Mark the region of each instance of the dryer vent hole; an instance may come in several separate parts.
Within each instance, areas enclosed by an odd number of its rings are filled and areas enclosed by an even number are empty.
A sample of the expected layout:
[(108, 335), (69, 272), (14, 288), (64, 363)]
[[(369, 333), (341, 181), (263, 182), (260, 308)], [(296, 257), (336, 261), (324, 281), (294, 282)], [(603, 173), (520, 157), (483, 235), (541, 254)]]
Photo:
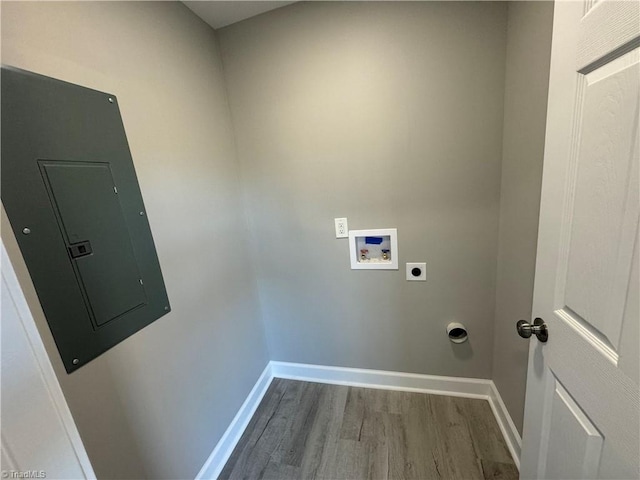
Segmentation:
[(460, 328), (453, 328), (449, 333), (450, 338), (459, 339), (463, 338), (466, 336), (466, 332), (464, 329)]

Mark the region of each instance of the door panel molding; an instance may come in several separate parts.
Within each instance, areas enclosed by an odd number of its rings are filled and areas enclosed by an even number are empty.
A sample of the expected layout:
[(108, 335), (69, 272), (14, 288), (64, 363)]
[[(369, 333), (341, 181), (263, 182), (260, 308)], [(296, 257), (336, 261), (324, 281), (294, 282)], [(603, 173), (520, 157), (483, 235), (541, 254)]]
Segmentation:
[(579, 30), (579, 36), (576, 70), (586, 73), (596, 68), (600, 65), (608, 62), (640, 45), (640, 40), (637, 36), (637, 29), (640, 22), (640, 3), (636, 1), (626, 1), (600, 1), (590, 8), (581, 20)]

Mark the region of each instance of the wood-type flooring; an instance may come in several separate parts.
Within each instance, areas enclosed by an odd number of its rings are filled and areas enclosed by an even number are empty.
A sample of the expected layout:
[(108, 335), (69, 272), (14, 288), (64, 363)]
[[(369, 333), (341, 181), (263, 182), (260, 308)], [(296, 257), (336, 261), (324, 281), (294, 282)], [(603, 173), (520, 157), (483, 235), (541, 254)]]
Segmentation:
[(459, 479), (518, 479), (518, 473), (489, 405), (485, 400), (304, 382), (275, 378), (222, 472), (219, 479), (322, 480)]

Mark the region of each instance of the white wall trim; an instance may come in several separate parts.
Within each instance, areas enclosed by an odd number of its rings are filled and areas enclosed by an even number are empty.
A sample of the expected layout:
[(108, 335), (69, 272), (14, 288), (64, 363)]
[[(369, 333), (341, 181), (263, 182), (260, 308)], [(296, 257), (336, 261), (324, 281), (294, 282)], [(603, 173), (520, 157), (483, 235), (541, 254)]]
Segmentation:
[(354, 368), (339, 367), (271, 361), (265, 369), (219, 442), (196, 477), (196, 480), (215, 479), (219, 475), (258, 406), (273, 378), (278, 378), (371, 388), (404, 391), (482, 399), (488, 401), (516, 465), (519, 469), (519, 459), (521, 444), (520, 436), (493, 381), (486, 379), (441, 376)]
[(274, 377), (272, 373), (271, 365), (269, 362), (235, 416), (219, 441), (196, 476), (196, 480), (207, 479), (217, 479), (245, 430), (248, 424), (260, 403)]
[(439, 376), (378, 370), (314, 365), (272, 361), (271, 366), (274, 377), (305, 381), (381, 389), (405, 391), (444, 395), (487, 399), (489, 394), (491, 381), (483, 379)]
[(521, 441), (521, 437), (504, 403), (494, 382), (491, 380), (491, 387), (488, 398), (489, 403), (514, 461), (518, 469), (520, 469)]
[[(60, 448), (68, 446), (75, 456), (75, 461), (69, 456), (63, 457), (68, 463), (73, 462), (84, 475), (85, 479), (95, 479), (96, 476), (52, 365), (19, 281), (14, 268), (5, 247), (4, 240), (0, 240), (0, 253), (1, 277), (6, 286), (8, 295), (0, 301), (13, 303), (17, 316), (16, 320), (21, 325), (26, 339), (31, 349), (30, 353), (38, 369), (42, 383), (38, 383), (32, 379), (22, 379), (25, 387), (29, 386), (31, 391), (47, 396), (53, 411), (58, 418), (45, 417), (52, 422), (40, 427), (46, 428), (50, 435), (65, 432), (68, 442), (56, 437), (56, 443), (51, 443), (57, 450), (59, 455), (67, 455), (67, 451)], [(39, 433), (28, 429), (29, 425), (21, 429), (23, 436), (15, 435), (17, 430), (4, 428), (1, 441), (3, 453), (2, 460), (10, 460), (11, 469), (26, 471), (28, 464), (21, 464), (20, 461), (46, 460), (46, 455), (39, 457), (29, 455), (25, 458), (17, 458), (11, 453), (17, 442)], [(16, 394), (15, 391), (8, 391), (4, 394)], [(59, 464), (52, 463), (59, 468)], [(40, 466), (46, 467), (49, 463)]]

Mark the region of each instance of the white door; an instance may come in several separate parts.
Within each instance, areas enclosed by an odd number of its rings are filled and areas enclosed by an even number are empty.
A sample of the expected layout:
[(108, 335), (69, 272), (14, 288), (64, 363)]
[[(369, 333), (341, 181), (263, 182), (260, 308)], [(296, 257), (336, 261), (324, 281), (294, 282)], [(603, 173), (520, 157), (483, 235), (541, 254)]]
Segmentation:
[(4, 246), (0, 242), (1, 274), (1, 335), (2, 339), (1, 364), (1, 421), (2, 425), (0, 465), (0, 475), (2, 479), (23, 478), (71, 479), (96, 478), (48, 357)]
[(564, 1), (560, 0), (555, 6), (542, 196), (533, 313), (547, 323), (549, 337), (546, 344), (531, 336), (521, 466), (521, 478), (588, 479), (592, 478), (635, 479), (640, 478), (639, 303), (638, 261), (639, 179), (640, 1)]

